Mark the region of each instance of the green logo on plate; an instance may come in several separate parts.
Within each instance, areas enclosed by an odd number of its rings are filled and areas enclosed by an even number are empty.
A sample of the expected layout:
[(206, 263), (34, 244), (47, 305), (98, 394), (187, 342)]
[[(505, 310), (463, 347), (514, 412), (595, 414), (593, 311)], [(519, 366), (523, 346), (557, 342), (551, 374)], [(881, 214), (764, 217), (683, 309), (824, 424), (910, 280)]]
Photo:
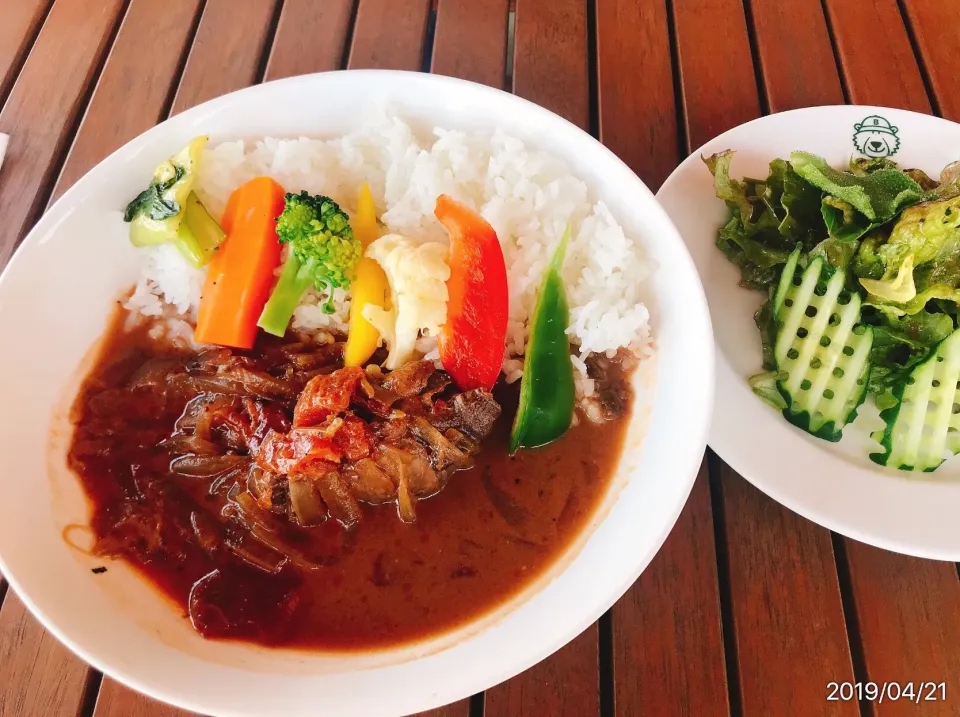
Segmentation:
[(872, 115), (867, 117), (861, 122), (854, 124), (853, 142), (856, 150), (862, 154), (872, 158), (880, 158), (892, 156), (897, 152), (900, 146), (900, 140), (897, 134), (898, 128), (894, 126), (886, 119), (877, 115)]

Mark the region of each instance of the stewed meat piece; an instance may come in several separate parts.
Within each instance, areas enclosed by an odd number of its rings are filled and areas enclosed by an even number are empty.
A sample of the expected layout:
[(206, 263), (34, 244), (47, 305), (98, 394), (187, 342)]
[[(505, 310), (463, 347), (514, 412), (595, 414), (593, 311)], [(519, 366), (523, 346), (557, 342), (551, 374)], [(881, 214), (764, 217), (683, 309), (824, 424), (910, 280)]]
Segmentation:
[(432, 423), (440, 430), (456, 429), (475, 437), (479, 440), (488, 435), (500, 414), (500, 407), (489, 392), (478, 389), (454, 395), (432, 419)]
[(415, 396), (424, 392), (432, 375), (437, 371), (433, 361), (416, 361), (408, 363), (396, 370), (391, 372), (385, 376), (381, 385), (386, 390), (402, 398)]

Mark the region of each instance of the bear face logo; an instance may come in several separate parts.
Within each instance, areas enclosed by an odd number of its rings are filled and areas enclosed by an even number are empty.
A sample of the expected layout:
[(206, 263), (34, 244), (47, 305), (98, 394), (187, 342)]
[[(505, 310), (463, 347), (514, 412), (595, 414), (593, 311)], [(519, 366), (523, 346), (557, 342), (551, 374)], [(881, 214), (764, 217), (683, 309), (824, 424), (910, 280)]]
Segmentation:
[(868, 157), (875, 158), (890, 157), (898, 151), (901, 142), (897, 134), (898, 128), (894, 126), (886, 119), (876, 115), (872, 115), (865, 118), (862, 122), (854, 124), (853, 142), (857, 151)]

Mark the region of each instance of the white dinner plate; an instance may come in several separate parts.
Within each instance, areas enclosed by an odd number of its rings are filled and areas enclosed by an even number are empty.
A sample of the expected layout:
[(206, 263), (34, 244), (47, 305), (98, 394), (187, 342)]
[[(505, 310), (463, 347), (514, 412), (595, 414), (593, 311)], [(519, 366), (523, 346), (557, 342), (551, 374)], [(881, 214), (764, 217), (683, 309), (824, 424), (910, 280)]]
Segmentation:
[[(177, 115), (119, 149), (71, 188), (36, 225), (0, 278), (0, 569), (30, 609), (52, 633), (93, 666), (139, 691), (197, 712), (221, 717), (402, 715), (420, 711), (469, 696), (517, 674), (557, 650), (594, 622), (639, 576), (673, 527), (693, 484), (706, 443), (713, 389), (713, 343), (703, 289), (682, 239), (654, 197), (630, 169), (589, 135), (543, 108), (506, 93), (455, 79), (417, 73), (354, 71), (296, 77), (241, 90)], [(241, 138), (343, 135), (376, 110), (395, 112), (423, 132), (435, 127), (493, 132), (497, 128), (562, 158), (645, 249), (657, 268), (649, 284), (656, 351), (633, 376), (637, 399), (612, 485), (581, 536), (546, 574), (491, 613), (438, 637), (398, 648), (346, 654), (301, 652), (202, 639), (180, 613), (121, 563), (111, 563), (108, 572), (93, 576), (91, 568), (104, 563), (68, 547), (61, 532), (68, 524), (86, 522), (89, 508), (74, 476), (64, 469), (64, 445), (70, 434), (63, 423), (86, 356), (104, 330), (112, 303), (137, 277), (137, 254), (118, 215), (162, 161), (200, 133), (215, 142)], [(17, 181), (5, 170), (1, 182)], [(19, 151), (15, 135), (8, 151)]]
[(761, 344), (753, 316), (765, 295), (738, 287), (739, 271), (715, 246), (717, 231), (729, 216), (729, 209), (715, 196), (712, 177), (701, 158), (726, 149), (736, 150), (730, 176), (766, 177), (770, 160), (789, 157), (791, 151), (802, 150), (824, 157), (833, 166), (844, 169), (852, 156), (888, 156), (905, 168), (919, 168), (936, 178), (944, 166), (960, 158), (960, 124), (907, 111), (867, 106), (830, 106), (797, 110), (771, 115), (734, 128), (702, 146), (676, 169), (656, 195), (687, 242), (707, 293), (716, 340), (716, 400), (709, 444), (723, 460), (765, 493), (806, 518), (849, 537), (890, 550), (923, 557), (960, 561), (960, 458), (951, 459), (934, 472), (915, 474), (879, 466), (868, 455), (881, 449), (869, 434), (883, 424), (870, 397), (854, 423), (846, 428), (839, 444), (820, 440), (791, 425), (753, 394), (746, 378), (761, 371)]

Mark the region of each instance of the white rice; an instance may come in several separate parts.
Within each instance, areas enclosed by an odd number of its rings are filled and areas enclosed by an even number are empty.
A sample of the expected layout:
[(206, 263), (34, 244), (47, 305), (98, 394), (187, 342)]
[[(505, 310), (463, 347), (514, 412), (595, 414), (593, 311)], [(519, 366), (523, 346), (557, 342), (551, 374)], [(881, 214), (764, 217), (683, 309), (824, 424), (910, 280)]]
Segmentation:
[[(652, 265), (636, 238), (628, 237), (604, 203), (592, 199), (585, 183), (576, 178), (564, 162), (499, 131), (489, 134), (435, 129), (430, 137), (418, 138), (407, 124), (395, 117), (382, 117), (341, 138), (330, 140), (304, 138), (225, 142), (205, 150), (196, 191), (214, 216), (221, 216), (230, 193), (242, 183), (259, 175), (270, 175), (289, 191), (304, 190), (333, 197), (350, 215), (355, 211), (358, 187), (367, 180), (385, 230), (423, 241), (447, 241), (447, 235), (433, 215), (437, 195), (446, 193), (480, 211), (496, 230), (502, 246), (508, 273), (510, 309), (504, 372), (509, 382), (522, 376), (528, 321), (546, 265), (568, 222), (573, 229), (563, 273), (571, 308), (571, 323), (566, 331), (580, 352), (571, 358), (577, 370), (579, 396), (588, 398), (594, 391), (583, 360), (593, 352), (612, 356), (622, 348), (642, 359), (651, 352), (650, 314), (642, 299)], [(195, 316), (205, 272), (191, 268), (169, 244), (143, 250), (144, 262), (140, 280), (127, 306), (150, 317), (165, 314), (165, 303), (190, 320)], [(334, 295), (335, 315), (324, 314), (319, 305), (323, 298), (310, 291), (294, 314), (293, 328), (305, 332), (345, 331), (349, 314), (349, 294), (337, 289)], [(430, 358), (436, 357), (434, 340), (424, 336), (417, 347)]]

